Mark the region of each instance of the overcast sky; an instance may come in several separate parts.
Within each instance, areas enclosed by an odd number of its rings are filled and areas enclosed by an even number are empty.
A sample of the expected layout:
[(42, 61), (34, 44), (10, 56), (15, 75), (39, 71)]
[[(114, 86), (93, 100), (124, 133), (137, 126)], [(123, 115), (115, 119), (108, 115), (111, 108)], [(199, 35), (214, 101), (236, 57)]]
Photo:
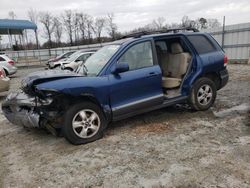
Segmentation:
[(119, 31), (127, 31), (139, 26), (143, 26), (150, 22), (155, 18), (160, 17), (164, 17), (167, 23), (177, 22), (179, 23), (182, 17), (186, 15), (193, 19), (200, 17), (211, 18), (216, 18), (221, 22), (224, 15), (226, 16), (226, 24), (235, 24), (239, 23), (250, 22), (250, 0), (184, 0), (180, 1), (176, 0), (1, 0), (0, 7), (0, 18), (8, 18), (8, 11), (14, 11), (18, 18), (23, 19), (27, 19), (27, 10), (32, 8), (38, 11), (49, 11), (56, 15), (60, 15), (64, 10), (69, 9), (78, 10), (93, 16), (104, 16), (108, 13), (115, 13), (115, 21), (118, 25)]

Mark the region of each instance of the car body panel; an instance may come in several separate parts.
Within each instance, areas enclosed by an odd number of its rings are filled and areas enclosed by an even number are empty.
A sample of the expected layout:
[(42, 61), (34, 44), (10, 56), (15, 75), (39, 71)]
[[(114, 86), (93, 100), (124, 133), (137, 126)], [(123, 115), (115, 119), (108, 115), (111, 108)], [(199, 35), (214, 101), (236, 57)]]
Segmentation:
[(158, 105), (163, 103), (163, 92), (161, 86), (161, 71), (159, 66), (156, 65), (152, 67), (148, 67), (136, 70), (130, 71), (125, 72), (118, 75), (111, 74), (109, 75), (110, 89), (110, 103), (113, 113), (113, 117), (125, 115), (132, 110), (138, 110), (142, 108), (148, 108), (153, 105)]
[[(63, 62), (63, 66), (60, 67), (63, 69), (72, 69), (73, 71), (77, 69), (79, 65), (80, 65), (86, 61), (88, 57), (89, 58), (93, 53), (94, 55), (94, 52), (84, 52), (78, 55), (80, 56), (76, 57), (78, 58), (74, 61), (72, 61), (68, 63)], [(80, 60), (78, 61), (76, 61), (76, 60)]]
[(65, 58), (55, 62), (49, 62), (49, 68), (53, 68), (58, 67), (63, 65), (68, 64), (75, 61), (80, 56), (86, 53), (95, 53), (91, 51), (92, 52), (82, 51), (84, 50), (79, 50), (73, 53), (67, 58)]
[(66, 52), (54, 58), (49, 59), (46, 64), (49, 68), (52, 68), (54, 64), (54, 62), (60, 61), (61, 59), (61, 61), (66, 59), (76, 51), (68, 51), (70, 52)]

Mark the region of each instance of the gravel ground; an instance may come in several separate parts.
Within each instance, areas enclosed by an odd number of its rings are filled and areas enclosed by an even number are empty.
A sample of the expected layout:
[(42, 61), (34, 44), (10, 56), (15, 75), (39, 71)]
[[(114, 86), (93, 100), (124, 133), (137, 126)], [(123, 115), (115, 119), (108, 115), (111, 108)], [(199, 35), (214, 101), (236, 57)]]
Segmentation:
[[(11, 124), (5, 119), (0, 110), (0, 187), (127, 187), (237, 187), (242, 188), (250, 186), (250, 65), (229, 65), (230, 80), (226, 87), (219, 91), (215, 104), (210, 110), (202, 112), (194, 112), (179, 106), (162, 109), (111, 124), (103, 139), (86, 145), (76, 146), (71, 145), (63, 138), (55, 137), (41, 130), (28, 130)], [(21, 77), (37, 69), (30, 69), (25, 71), (20, 69), (18, 73), (11, 81), (11, 90), (18, 88)]]

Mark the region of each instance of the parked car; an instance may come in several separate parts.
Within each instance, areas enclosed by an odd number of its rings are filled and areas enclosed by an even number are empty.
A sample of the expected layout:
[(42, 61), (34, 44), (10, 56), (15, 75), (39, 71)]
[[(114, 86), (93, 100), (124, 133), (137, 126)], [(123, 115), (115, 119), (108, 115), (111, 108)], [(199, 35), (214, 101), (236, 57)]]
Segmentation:
[[(67, 60), (67, 61), (71, 63), (62, 63), (61, 65), (61, 69), (66, 70), (75, 71), (83, 62), (84, 64), (86, 60), (93, 54), (95, 53), (93, 52), (81, 52), (83, 53), (79, 53), (77, 57), (76, 55), (74, 58)], [(76, 59), (72, 61), (71, 61), (72, 59)]]
[(22, 92), (13, 93), (8, 96), (5, 102), (1, 103), (4, 114), (8, 120), (14, 124), (30, 127), (46, 128), (54, 133), (61, 130), (65, 138), (70, 142), (74, 144), (82, 144), (94, 141), (101, 138), (105, 129), (110, 122), (119, 120), (164, 107), (180, 103), (188, 103), (194, 110), (207, 110), (212, 106), (216, 98), (216, 92), (228, 83), (227, 58), (222, 49), (214, 39), (208, 33), (192, 32), (187, 32), (180, 30), (168, 30), (163, 33), (152, 34), (138, 33), (134, 35), (130, 35), (126, 38), (114, 42), (102, 48), (90, 57), (75, 72), (55, 70), (44, 72), (39, 72), (33, 73), (26, 77), (22, 82)]
[[(59, 61), (67, 59), (70, 55), (71, 55), (76, 51), (68, 51), (70, 52), (66, 52), (54, 58), (47, 60), (49, 61), (45, 64), (51, 69), (56, 67), (55, 66), (54, 63)], [(59, 64), (58, 66), (60, 66)]]
[(9, 84), (10, 80), (6, 75), (4, 70), (2, 70), (4, 69), (0, 67), (0, 93), (5, 92), (9, 90)]
[(51, 63), (51, 69), (56, 68), (62, 67), (62, 65), (68, 64), (72, 62), (73, 61), (80, 61), (82, 60), (78, 60), (79, 56), (83, 53), (87, 51), (81, 50), (79, 50), (77, 51), (72, 54), (67, 58), (53, 63), (52, 65)]
[(17, 71), (17, 67), (14, 66), (15, 64), (14, 60), (10, 59), (7, 55), (0, 55), (0, 67), (2, 67), (5, 72), (6, 75), (9, 76), (7, 75), (12, 75), (16, 73)]

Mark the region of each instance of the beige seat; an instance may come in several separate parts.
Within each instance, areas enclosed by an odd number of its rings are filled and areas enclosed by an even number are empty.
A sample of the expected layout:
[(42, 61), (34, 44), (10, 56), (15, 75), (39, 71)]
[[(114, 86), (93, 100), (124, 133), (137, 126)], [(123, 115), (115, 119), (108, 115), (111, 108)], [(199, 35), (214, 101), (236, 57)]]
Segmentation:
[(167, 58), (168, 60), (168, 62), (164, 62), (162, 65), (163, 72), (162, 83), (162, 87), (165, 88), (174, 88), (180, 86), (182, 79), (186, 72), (187, 72), (188, 64), (191, 58), (191, 56), (189, 53), (183, 52), (183, 49), (179, 43), (173, 43), (171, 46), (171, 53), (169, 53)]

